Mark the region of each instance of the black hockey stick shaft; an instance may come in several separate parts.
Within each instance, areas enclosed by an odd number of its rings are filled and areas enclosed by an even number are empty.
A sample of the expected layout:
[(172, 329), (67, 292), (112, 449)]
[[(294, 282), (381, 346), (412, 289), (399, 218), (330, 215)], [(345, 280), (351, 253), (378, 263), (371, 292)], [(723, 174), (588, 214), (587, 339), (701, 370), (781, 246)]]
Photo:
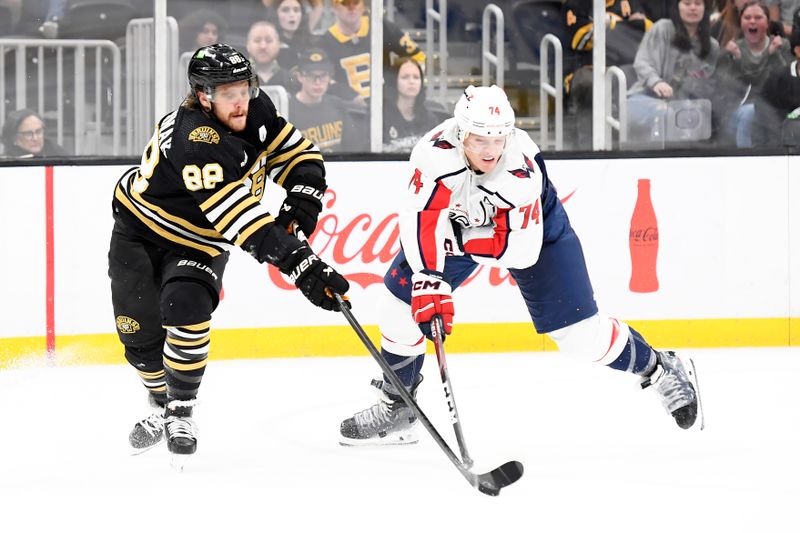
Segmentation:
[(510, 461), (487, 473), (478, 475), (470, 471), (467, 466), (463, 464), (436, 429), (403, 384), (391, 367), (384, 359), (355, 317), (345, 299), (337, 293), (332, 293), (340, 309), (359, 338), (383, 371), (388, 380), (397, 390), (404, 402), (408, 405), (437, 444), (470, 484), (483, 493), (494, 496), (499, 494), (500, 489), (513, 483), (521, 477), (523, 472), (522, 464), (516, 461)]
[(431, 322), (431, 330), (437, 358), (446, 401), (448, 409), (463, 463), (469, 467), (473, 466), (473, 461), (470, 456), (467, 449), (462, 429), (451, 381), (449, 375), (444, 348), (444, 332), (442, 318), (440, 315), (436, 315)]

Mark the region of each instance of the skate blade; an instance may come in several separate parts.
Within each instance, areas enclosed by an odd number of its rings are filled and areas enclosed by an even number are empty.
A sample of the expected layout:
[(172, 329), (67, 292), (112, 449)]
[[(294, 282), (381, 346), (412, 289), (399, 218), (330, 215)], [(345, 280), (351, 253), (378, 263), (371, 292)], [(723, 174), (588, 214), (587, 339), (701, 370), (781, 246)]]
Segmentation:
[(350, 438), (340, 435), (339, 440), (340, 445), (348, 447), (369, 446), (400, 446), (416, 444), (419, 440), (415, 431), (410, 431), (406, 432), (401, 432), (383, 437), (376, 436), (368, 439), (358, 439)]
[(692, 358), (689, 358), (685, 365), (687, 368), (688, 376), (694, 388), (697, 399), (697, 418), (695, 422), (688, 430), (695, 432), (701, 431), (705, 428), (704, 413), (701, 394), (695, 366)]
[(183, 472), (186, 465), (191, 455), (183, 454), (176, 454), (172, 453), (170, 462), (171, 466), (175, 471), (179, 472)]

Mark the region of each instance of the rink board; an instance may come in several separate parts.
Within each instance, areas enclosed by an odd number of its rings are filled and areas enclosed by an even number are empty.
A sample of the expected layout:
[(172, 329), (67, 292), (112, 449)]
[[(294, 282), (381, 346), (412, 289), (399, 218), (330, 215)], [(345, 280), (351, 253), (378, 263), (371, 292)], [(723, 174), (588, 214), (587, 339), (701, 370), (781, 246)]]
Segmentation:
[[(629, 321), (657, 345), (679, 347), (774, 346), (800, 345), (800, 157), (772, 157), (557, 160), (547, 166), (583, 246), (601, 312)], [(0, 366), (47, 350), (59, 362), (120, 362), (121, 352), (115, 333), (107, 270), (107, 250), (112, 223), (110, 205), (114, 184), (126, 166), (58, 166), (48, 180), (46, 167), (0, 167), (0, 215), (3, 255), (0, 270), (5, 305), (0, 308)], [(386, 267), (399, 248), (396, 210), (411, 173), (404, 162), (328, 162), (329, 187), (319, 228), (310, 241), (319, 255), (349, 277), (355, 313), (377, 341), (377, 304)], [(234, 250), (225, 276), (224, 299), (214, 316), (214, 354), (220, 358), (354, 354), (365, 352), (341, 315), (314, 309), (283, 277), (239, 250)], [(456, 331), (447, 342), (458, 352), (554, 350), (552, 342), (534, 332), (521, 298), (505, 271), (483, 266), (456, 295)], [(640, 178), (649, 178), (659, 234), (658, 291), (635, 294), (629, 288), (631, 269), (629, 230)], [(270, 190), (265, 201), (274, 206), (280, 205), (282, 190)]]

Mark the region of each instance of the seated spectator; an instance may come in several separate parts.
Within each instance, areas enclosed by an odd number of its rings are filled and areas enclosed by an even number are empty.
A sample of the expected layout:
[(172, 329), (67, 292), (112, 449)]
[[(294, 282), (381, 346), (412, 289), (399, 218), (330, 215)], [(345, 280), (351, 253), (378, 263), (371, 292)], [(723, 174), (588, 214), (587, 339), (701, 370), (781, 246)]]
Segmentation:
[[(334, 66), (334, 79), (336, 83), (330, 88), (331, 92), (345, 100), (363, 103), (369, 98), (371, 77), (370, 18), (366, 16), (364, 0), (331, 0), (336, 21), (320, 39), (319, 44), (328, 54)], [(425, 55), (411, 38), (392, 23), (383, 20), (384, 51), (383, 64), (385, 69), (391, 65), (391, 56), (412, 57), (422, 65), (425, 60)]]
[(710, 3), (706, 0), (674, 0), (670, 18), (657, 21), (645, 36), (636, 54), (634, 65), (637, 75), (637, 82), (629, 89), (628, 110), (628, 123), (633, 130), (641, 130), (643, 126), (652, 122), (654, 117), (665, 114), (667, 109), (666, 99), (686, 99), (711, 98), (714, 92), (712, 77), (719, 54), (719, 46), (716, 40), (710, 36), (709, 9)]
[(324, 154), (337, 152), (366, 150), (366, 127), (359, 132), (355, 130), (355, 125), (345, 103), (337, 97), (327, 94), (333, 70), (333, 66), (324, 50), (317, 48), (310, 48), (302, 54), (295, 74), (301, 87), (299, 91), (290, 97), (289, 112), (289, 119), (305, 138), (314, 143)]
[(794, 22), (790, 40), (790, 45), (795, 58), (787, 66), (779, 66), (769, 72), (763, 86), (761, 99), (756, 100), (756, 122), (762, 129), (761, 139), (765, 145), (777, 146), (781, 144), (781, 132), (784, 127), (791, 127), (797, 129), (797, 118), (787, 118), (790, 114), (798, 112), (800, 105), (800, 7), (794, 12)]
[[(563, 10), (569, 45), (572, 52), (572, 66), (565, 78), (564, 83), (568, 114), (575, 115), (575, 119), (567, 122), (577, 130), (569, 133), (575, 139), (577, 148), (592, 149), (592, 87), (593, 5), (592, 0), (566, 0)], [(606, 29), (606, 62), (608, 66), (618, 66), (632, 64), (640, 41), (653, 24), (645, 16), (638, 0), (607, 0), (606, 5), (606, 16), (604, 22)]]
[(180, 49), (181, 53), (189, 52), (193, 52), (199, 48), (220, 42), (225, 40), (226, 36), (227, 25), (224, 18), (216, 12), (206, 9), (199, 9), (188, 14), (179, 21)]
[(306, 23), (302, 5), (300, 0), (276, 0), (274, 4), (277, 22), (277, 27), (281, 43), (279, 58), (282, 67), (290, 72), (298, 64), (300, 51), (311, 45), (311, 34)]
[(45, 128), (43, 120), (35, 111), (28, 109), (23, 109), (10, 112), (2, 129), (2, 141), (5, 147), (4, 157), (24, 158), (33, 157), (57, 157), (66, 155), (66, 151), (59, 145), (45, 137)]
[[(755, 111), (755, 101), (760, 98), (767, 73), (773, 69), (787, 66), (790, 60), (789, 43), (780, 36), (771, 36), (767, 35), (768, 21), (768, 8), (759, 0), (747, 0), (740, 13), (740, 25), (743, 37), (728, 42), (718, 61), (717, 70), (720, 92), (715, 104), (721, 110), (723, 133), (728, 142), (735, 141), (737, 147), (753, 147), (753, 123)], [(761, 145), (761, 140), (757, 138), (757, 143)]]
[(256, 21), (251, 26), (247, 34), (246, 47), (253, 68), (259, 78), (260, 85), (281, 85), (291, 93), (293, 86), (290, 73), (281, 67), (278, 62), (281, 43), (275, 23), (268, 21)]
[(425, 107), (424, 76), (422, 66), (412, 58), (400, 58), (387, 74), (385, 84), (383, 115), (383, 152), (409, 153), (418, 140), (426, 133), (437, 125), (439, 121), (435, 115)]

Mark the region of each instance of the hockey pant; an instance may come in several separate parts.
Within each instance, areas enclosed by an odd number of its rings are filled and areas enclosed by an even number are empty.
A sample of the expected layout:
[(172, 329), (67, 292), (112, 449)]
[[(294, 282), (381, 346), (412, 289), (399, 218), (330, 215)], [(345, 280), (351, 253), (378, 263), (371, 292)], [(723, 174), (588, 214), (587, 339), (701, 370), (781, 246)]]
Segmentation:
[(184, 400), (196, 398), (205, 368), (209, 349), (211, 315), (218, 305), (224, 270), (228, 257), (227, 253), (213, 258), (190, 249), (178, 251), (161, 247), (153, 243), (129, 234), (120, 223), (116, 223), (111, 238), (109, 257), (112, 299), (118, 336), (125, 348), (125, 358), (136, 369), (143, 384), (159, 403), (164, 403), (167, 397)]

